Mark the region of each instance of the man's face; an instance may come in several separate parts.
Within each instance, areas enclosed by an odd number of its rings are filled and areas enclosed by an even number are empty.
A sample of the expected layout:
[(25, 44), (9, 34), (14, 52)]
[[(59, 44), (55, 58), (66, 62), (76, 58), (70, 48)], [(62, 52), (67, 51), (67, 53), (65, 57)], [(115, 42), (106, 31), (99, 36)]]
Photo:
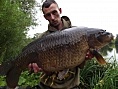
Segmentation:
[(45, 19), (48, 20), (51, 25), (55, 27), (56, 27), (57, 25), (58, 27), (61, 22), (61, 17), (60, 16), (61, 12), (61, 8), (59, 8), (56, 4), (52, 3), (49, 8), (43, 8), (43, 11)]

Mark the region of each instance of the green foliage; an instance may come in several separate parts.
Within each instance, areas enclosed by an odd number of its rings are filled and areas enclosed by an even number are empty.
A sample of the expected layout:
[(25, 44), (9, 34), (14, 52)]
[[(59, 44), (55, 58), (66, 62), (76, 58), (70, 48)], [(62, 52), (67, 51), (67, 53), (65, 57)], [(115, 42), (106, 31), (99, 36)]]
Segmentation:
[(5, 86), (6, 85), (5, 78), (6, 77), (0, 76), (0, 86)]
[(118, 84), (117, 86), (118, 82), (118, 63), (117, 63), (115, 58), (111, 59), (115, 61), (113, 63), (109, 63), (107, 66), (107, 69), (104, 73), (104, 75), (101, 80), (97, 81), (99, 82), (94, 86), (94, 89), (118, 89)]
[(116, 36), (115, 43), (116, 51), (118, 54), (118, 33)]
[(100, 81), (99, 80), (97, 84), (96, 84), (94, 89), (112, 89), (110, 88), (115, 89), (117, 89), (118, 87), (117, 83), (118, 85), (118, 68), (117, 66), (114, 70), (114, 68), (110, 68), (106, 71), (104, 75), (105, 75)]
[(91, 89), (94, 87), (94, 83), (95, 84), (99, 81), (97, 80), (101, 80), (99, 79), (104, 75), (102, 74), (105, 70), (105, 68), (97, 64), (95, 60), (90, 60), (89, 62), (88, 60), (85, 66), (81, 71), (80, 73), (81, 77), (81, 82), (83, 86), (87, 89)]
[[(37, 25), (35, 22), (36, 21), (35, 16), (36, 12), (35, 7), (36, 3), (35, 0), (0, 0), (0, 63), (7, 60), (9, 60), (13, 57), (18, 55), (21, 51), (23, 47), (33, 40), (33, 39), (27, 37), (27, 32), (29, 29), (29, 27)], [(28, 71), (24, 71), (21, 76), (19, 81), (19, 85), (26, 86), (24, 85), (28, 85), (32, 86), (38, 84), (39, 80), (39, 78), (40, 74), (33, 74), (29, 75)], [(0, 86), (4, 86), (6, 85), (5, 78), (6, 77), (0, 76)]]
[[(32, 87), (38, 84), (40, 80), (39, 77), (40, 79), (40, 73), (35, 73), (37, 74), (34, 73), (30, 74), (29, 71), (26, 71), (22, 72), (22, 73), (19, 80), (18, 85), (23, 87), (30, 86)], [(0, 86), (6, 86), (5, 76), (0, 76)]]
[[(27, 43), (28, 41), (29, 43), (30, 39), (27, 39), (26, 34), (27, 36), (27, 31), (28, 31), (30, 26), (35, 25), (36, 25), (34, 21), (32, 11), (34, 3), (32, 0), (32, 5), (31, 2), (26, 2), (31, 0), (22, 0), (22, 3), (21, 0), (0, 0), (0, 61), (1, 61), (11, 58), (9, 57), (13, 57), (18, 54), (21, 50)], [(24, 2), (25, 4), (25, 5), (23, 4)], [(26, 4), (27, 8), (25, 6)]]
[(27, 71), (26, 71), (21, 74), (19, 82), (19, 86), (24, 86), (24, 87), (28, 86), (32, 86), (32, 87), (38, 84), (40, 80), (39, 81), (40, 73), (35, 73), (37, 74), (33, 73), (31, 74)]
[(97, 65), (99, 64), (94, 61), (96, 60), (91, 61), (93, 60), (87, 62), (84, 68), (85, 69), (82, 69), (80, 73), (81, 73), (81, 86), (85, 88), (86, 89), (117, 89), (118, 87), (118, 65), (115, 59), (110, 59), (115, 61), (113, 63), (109, 63), (105, 66)]
[(116, 36), (115, 44), (118, 44), (118, 33)]

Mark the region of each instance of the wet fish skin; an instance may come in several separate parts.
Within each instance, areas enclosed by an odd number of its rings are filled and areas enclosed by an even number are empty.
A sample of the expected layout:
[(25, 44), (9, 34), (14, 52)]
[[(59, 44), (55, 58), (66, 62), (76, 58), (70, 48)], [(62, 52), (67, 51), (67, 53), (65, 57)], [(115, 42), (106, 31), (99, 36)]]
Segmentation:
[[(109, 43), (113, 40), (113, 36), (112, 33), (107, 32), (104, 30), (95, 28), (91, 28), (83, 27), (84, 28), (78, 27), (74, 27), (72, 28), (66, 29), (62, 31), (58, 31), (41, 38), (38, 39), (32, 42), (25, 47), (21, 53), (22, 54), (19, 54), (13, 62), (7, 62), (0, 65), (0, 75), (6, 75), (6, 81), (8, 86), (12, 88), (16, 87), (18, 83), (19, 77), (22, 71), (23, 71), (28, 67), (29, 63), (37, 63), (39, 67), (41, 67), (42, 68), (44, 72), (50, 72), (62, 70), (70, 68), (72, 68), (81, 64), (85, 59), (86, 54), (89, 49), (100, 49)], [(7, 71), (6, 69), (8, 64), (9, 64)]]

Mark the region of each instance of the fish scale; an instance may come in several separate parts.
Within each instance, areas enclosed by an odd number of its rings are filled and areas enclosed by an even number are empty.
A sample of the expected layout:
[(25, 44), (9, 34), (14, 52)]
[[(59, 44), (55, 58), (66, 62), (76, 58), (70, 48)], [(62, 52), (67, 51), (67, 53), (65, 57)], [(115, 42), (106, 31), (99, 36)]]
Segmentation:
[[(24, 47), (22, 52), (12, 61), (14, 62), (7, 62), (0, 65), (0, 75), (6, 75), (6, 79), (7, 85), (11, 88), (13, 88), (17, 86), (20, 75), (22, 71), (26, 70), (30, 62), (31, 63), (37, 63), (39, 67), (41, 67), (42, 68), (44, 72), (51, 72), (63, 70), (75, 67), (81, 64), (85, 59), (86, 54), (89, 49), (100, 49), (109, 43), (113, 40), (113, 36), (112, 33), (107, 32), (104, 30), (96, 28), (92, 28), (82, 27), (84, 28), (78, 27), (72, 27), (74, 28), (69, 28), (62, 31), (57, 31), (52, 33), (48, 35), (38, 39), (32, 42), (25, 47)], [(101, 63), (105, 63), (104, 61), (100, 61)], [(98, 57), (100, 56), (97, 56), (98, 60), (99, 59)], [(95, 55), (98, 53), (95, 51), (96, 52)]]

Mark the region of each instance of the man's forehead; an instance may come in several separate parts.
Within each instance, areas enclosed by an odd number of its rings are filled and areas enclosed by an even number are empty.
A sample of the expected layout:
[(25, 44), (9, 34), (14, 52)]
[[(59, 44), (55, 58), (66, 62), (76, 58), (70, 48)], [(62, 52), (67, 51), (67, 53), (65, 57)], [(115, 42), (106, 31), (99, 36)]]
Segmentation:
[(47, 8), (43, 8), (43, 10), (44, 14), (51, 13), (53, 11), (58, 9), (58, 5), (54, 3), (53, 3)]

